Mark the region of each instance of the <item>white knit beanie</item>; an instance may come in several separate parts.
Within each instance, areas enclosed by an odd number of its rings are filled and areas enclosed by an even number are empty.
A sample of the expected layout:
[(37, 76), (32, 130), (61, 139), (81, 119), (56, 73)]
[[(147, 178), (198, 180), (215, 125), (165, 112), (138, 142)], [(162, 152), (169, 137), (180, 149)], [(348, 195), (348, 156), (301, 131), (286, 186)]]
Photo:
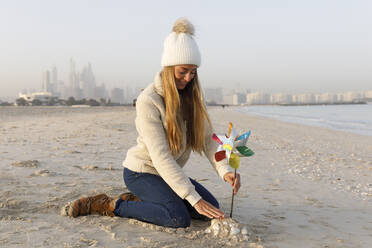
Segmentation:
[(195, 65), (199, 67), (201, 63), (201, 58), (199, 50), (197, 44), (193, 38), (194, 32), (194, 28), (192, 24), (188, 20), (184, 18), (180, 18), (174, 24), (172, 32), (168, 35), (164, 41), (164, 45), (161, 63), (162, 67), (175, 65), (188, 64)]

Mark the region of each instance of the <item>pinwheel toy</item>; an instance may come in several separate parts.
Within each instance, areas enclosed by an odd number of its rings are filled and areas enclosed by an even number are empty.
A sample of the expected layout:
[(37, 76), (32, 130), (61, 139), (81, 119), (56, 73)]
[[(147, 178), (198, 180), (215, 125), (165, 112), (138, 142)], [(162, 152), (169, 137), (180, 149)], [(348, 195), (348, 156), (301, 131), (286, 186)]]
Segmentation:
[[(244, 133), (239, 136), (237, 130), (233, 127), (232, 123), (229, 123), (229, 130), (228, 135), (219, 135), (213, 134), (212, 138), (216, 141), (219, 145), (215, 154), (215, 158), (217, 162), (218, 162), (226, 158), (228, 163), (234, 170), (234, 177), (233, 182), (235, 182), (236, 175), (236, 171), (239, 167), (240, 163), (240, 157), (248, 157), (254, 155), (254, 152), (246, 146), (247, 141), (251, 133), (250, 131)], [(234, 195), (233, 191), (231, 205), (230, 217), (232, 217), (233, 205)]]

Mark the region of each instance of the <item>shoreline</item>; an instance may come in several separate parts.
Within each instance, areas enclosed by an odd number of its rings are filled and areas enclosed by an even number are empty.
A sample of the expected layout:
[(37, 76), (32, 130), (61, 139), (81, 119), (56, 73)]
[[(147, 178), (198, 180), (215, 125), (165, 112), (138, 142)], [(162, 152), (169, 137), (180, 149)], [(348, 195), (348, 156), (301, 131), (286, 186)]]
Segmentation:
[[(310, 105), (308, 110), (306, 106), (293, 106), (297, 109), (292, 109), (291, 112), (287, 111), (285, 106), (283, 109), (276, 110), (273, 106), (267, 110), (263, 109), (250, 109), (246, 107), (242, 107), (234, 110), (240, 113), (269, 118), (275, 120), (279, 120), (288, 123), (295, 123), (307, 126), (326, 128), (333, 130), (341, 131), (347, 133), (352, 133), (372, 137), (372, 119), (368, 117), (368, 112), (372, 110), (371, 106), (361, 105), (366, 107), (355, 109), (351, 109), (352, 105), (348, 105), (351, 106), (342, 110), (339, 108), (332, 108), (324, 109), (314, 105), (312, 110)], [(334, 117), (337, 115), (341, 116), (344, 115), (346, 116), (350, 114), (357, 119)], [(367, 113), (367, 116), (362, 115)], [(319, 111), (316, 114), (315, 111)]]

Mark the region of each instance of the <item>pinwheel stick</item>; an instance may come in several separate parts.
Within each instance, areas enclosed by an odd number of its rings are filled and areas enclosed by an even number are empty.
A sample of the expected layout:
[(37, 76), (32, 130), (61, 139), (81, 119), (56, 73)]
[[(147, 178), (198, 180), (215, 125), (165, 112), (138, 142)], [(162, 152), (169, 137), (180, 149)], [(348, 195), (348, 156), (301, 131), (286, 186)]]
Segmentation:
[[(230, 214), (230, 218), (232, 218), (233, 207), (234, 197), (234, 189), (233, 187), (232, 196), (231, 207)], [(236, 169), (234, 169), (234, 174), (233, 183), (235, 183), (236, 173)]]

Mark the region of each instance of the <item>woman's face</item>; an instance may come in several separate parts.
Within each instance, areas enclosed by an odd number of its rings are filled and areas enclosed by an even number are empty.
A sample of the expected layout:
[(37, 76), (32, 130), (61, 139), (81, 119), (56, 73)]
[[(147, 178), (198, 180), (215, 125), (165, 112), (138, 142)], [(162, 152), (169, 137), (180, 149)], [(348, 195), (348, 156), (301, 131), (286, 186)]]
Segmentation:
[(182, 90), (183, 90), (190, 81), (195, 77), (197, 69), (197, 66), (195, 65), (176, 65), (174, 71), (176, 85), (177, 89)]

